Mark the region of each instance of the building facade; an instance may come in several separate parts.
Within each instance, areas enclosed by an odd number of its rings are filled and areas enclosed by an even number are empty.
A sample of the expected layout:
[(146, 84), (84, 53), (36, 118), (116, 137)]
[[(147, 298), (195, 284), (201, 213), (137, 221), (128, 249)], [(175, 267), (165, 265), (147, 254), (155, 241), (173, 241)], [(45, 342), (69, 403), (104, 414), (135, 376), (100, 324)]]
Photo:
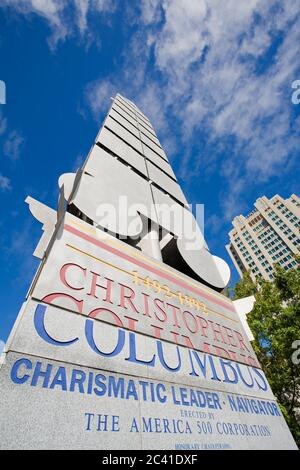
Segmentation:
[(300, 221), (300, 198), (293, 193), (288, 199), (284, 199), (277, 194), (270, 199), (264, 196), (257, 199), (254, 205), (255, 209), (248, 216), (239, 215), (233, 219), (233, 229), (229, 232), (230, 242), (226, 248), (240, 276), (247, 270), (250, 274), (253, 281), (259, 277), (272, 282), (274, 273), (274, 265), (278, 264), (287, 271), (296, 267), (298, 264), (295, 258), (300, 252), (300, 235), (299, 231)]

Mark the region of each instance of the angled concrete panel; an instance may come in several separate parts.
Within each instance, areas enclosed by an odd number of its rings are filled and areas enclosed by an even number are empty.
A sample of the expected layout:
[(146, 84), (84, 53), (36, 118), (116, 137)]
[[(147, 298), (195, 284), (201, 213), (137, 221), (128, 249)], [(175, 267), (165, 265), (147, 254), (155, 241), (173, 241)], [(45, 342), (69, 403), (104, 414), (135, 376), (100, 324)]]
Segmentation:
[(178, 183), (177, 183), (162, 171), (151, 163), (152, 162), (148, 161), (147, 166), (149, 174), (150, 179), (157, 184), (167, 192), (173, 196), (178, 200), (184, 204), (186, 203), (186, 199)]
[[(143, 178), (115, 158), (105, 152), (98, 152), (97, 158), (97, 162), (98, 173), (91, 175), (87, 173), (83, 174), (72, 198), (72, 203), (84, 214), (96, 224), (98, 224), (114, 233), (124, 236), (136, 236), (142, 231), (142, 223), (137, 216), (137, 212), (133, 210), (137, 205), (147, 208), (151, 207), (152, 197), (149, 183)], [(74, 183), (75, 174), (65, 174), (60, 177), (60, 185), (64, 185), (67, 188), (72, 188)], [(116, 186), (118, 187), (118, 192), (114, 191)], [(128, 223), (130, 218), (132, 223)], [(129, 208), (131, 212), (129, 216)]]
[(148, 131), (144, 126), (140, 125), (139, 125), (141, 133), (146, 137), (153, 143), (157, 144), (160, 148), (161, 146), (160, 142), (156, 135)]
[(168, 160), (168, 159), (164, 151), (149, 139), (143, 134), (141, 134), (141, 139), (143, 143), (144, 146), (146, 146), (156, 153), (162, 158), (166, 160)]
[(122, 116), (125, 119), (131, 123), (132, 125), (137, 126), (137, 121), (135, 117), (130, 114), (129, 114), (121, 107), (115, 102), (114, 102), (112, 107), (111, 110), (112, 111), (116, 112), (117, 114)]
[(143, 149), (142, 148), (141, 142), (138, 137), (136, 137), (133, 135), (119, 124), (115, 121), (109, 118), (106, 121), (106, 125), (108, 128), (127, 142), (137, 150), (142, 153)]
[(145, 159), (141, 154), (136, 151), (108, 129), (103, 128), (100, 133), (98, 141), (113, 152), (115, 154), (134, 168), (141, 172), (143, 175), (147, 177), (148, 173), (146, 168)]
[(137, 138), (140, 138), (140, 134), (136, 122), (136, 125), (133, 124), (112, 109), (108, 116), (108, 117), (105, 122), (108, 126), (111, 119), (112, 118), (124, 127), (130, 132), (134, 134)]
[(175, 180), (176, 180), (176, 175), (175, 175), (171, 166), (168, 161), (165, 160), (161, 158), (156, 154), (153, 152), (147, 152), (146, 159), (146, 161), (151, 163), (160, 169), (168, 175)]
[(155, 161), (154, 162), (154, 163), (159, 162), (159, 164), (166, 162), (169, 164), (167, 157), (164, 157), (156, 152), (155, 152), (150, 148), (146, 145), (144, 145), (143, 148), (144, 155), (151, 160)]
[(122, 101), (114, 99), (113, 106), (117, 106), (125, 113), (132, 118), (132, 119), (137, 120), (135, 112), (126, 106), (124, 104)]
[(154, 129), (149, 127), (148, 125), (143, 122), (145, 121), (138, 120), (138, 123), (141, 128), (146, 135), (149, 135), (150, 138), (154, 138), (153, 137), (157, 138), (157, 136)]
[(140, 110), (140, 109), (135, 106), (133, 106), (127, 101), (118, 96), (117, 96), (115, 100), (116, 102), (120, 102), (127, 108), (136, 115), (138, 119), (140, 119), (145, 122), (145, 123), (151, 127), (153, 127), (152, 126), (149, 120)]
[(136, 116), (138, 121), (141, 125), (142, 125), (148, 130), (153, 133), (155, 133), (155, 132), (152, 126), (149, 121), (146, 121), (138, 115)]

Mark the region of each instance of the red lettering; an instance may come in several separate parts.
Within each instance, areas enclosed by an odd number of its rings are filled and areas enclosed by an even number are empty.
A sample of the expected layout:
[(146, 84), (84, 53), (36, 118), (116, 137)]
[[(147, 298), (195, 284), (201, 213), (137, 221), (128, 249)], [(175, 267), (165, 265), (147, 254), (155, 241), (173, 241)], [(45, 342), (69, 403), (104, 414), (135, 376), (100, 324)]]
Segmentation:
[(128, 316), (123, 316), (128, 320), (127, 325), (127, 327), (129, 330), (136, 331), (136, 324), (138, 321), (139, 320)]
[[(214, 340), (220, 342), (219, 338), (218, 340), (218, 334), (221, 339), (221, 343), (222, 342), (226, 344), (226, 342), (223, 336), (221, 329), (221, 325), (217, 323), (215, 323), (210, 320), (209, 321), (210, 325), (214, 335)], [(217, 327), (214, 326), (217, 325)]]
[(112, 311), (106, 308), (97, 308), (90, 312), (88, 316), (91, 318), (97, 318), (103, 313), (109, 313), (112, 317), (115, 322), (116, 325), (120, 327), (123, 327), (123, 324), (120, 318)]
[(206, 333), (206, 331), (209, 325), (208, 324), (207, 320), (202, 317), (198, 317), (200, 316), (197, 317), (200, 325), (201, 331), (201, 336), (203, 336), (207, 338), (208, 337)]
[(86, 276), (86, 268), (82, 268), (82, 267), (76, 264), (72, 263), (68, 263), (64, 265), (63, 265), (60, 270), (60, 274), (59, 272), (61, 282), (67, 287), (74, 290), (80, 290), (84, 289), (84, 286), (80, 287), (75, 287), (77, 286), (72, 285), (67, 281), (66, 277), (67, 271), (68, 271), (70, 267), (75, 267), (79, 269), (83, 274), (84, 272), (84, 276)]
[(105, 290), (105, 297), (103, 300), (108, 303), (112, 304), (111, 296), (112, 286), (114, 281), (108, 278), (104, 278), (106, 282), (106, 285), (102, 285), (97, 282), (100, 275), (97, 273), (91, 271), (92, 276), (90, 292), (87, 295), (91, 296), (98, 299), (98, 297), (96, 294), (96, 288), (98, 287)]
[(237, 361), (236, 354), (237, 353), (231, 350), (228, 350), (228, 352), (230, 356), (233, 361)]
[(148, 294), (144, 293), (142, 293), (142, 295), (144, 299), (144, 305), (145, 309), (144, 311), (144, 315), (148, 317), (151, 317), (149, 309), (149, 302), (148, 300), (150, 296)]
[(181, 327), (178, 321), (177, 314), (178, 310), (180, 313), (180, 308), (171, 304), (167, 303), (167, 307), (171, 307), (173, 315), (174, 321), (173, 326), (178, 328), (182, 328)]
[(237, 347), (237, 343), (234, 340), (233, 331), (229, 328), (225, 326), (223, 326), (224, 329), (226, 333), (226, 335), (230, 345), (234, 347)]
[(210, 348), (210, 344), (204, 342), (203, 347), (203, 352), (204, 352), (211, 355), (212, 354)]
[(216, 346), (214, 345), (213, 347), (217, 356), (229, 358), (227, 359), (230, 359), (230, 356), (226, 350), (218, 346)]
[(82, 314), (83, 306), (83, 300), (78, 300), (75, 298), (67, 294), (63, 293), (54, 293), (47, 295), (41, 300), (44, 302), (50, 304), (55, 303), (53, 304), (60, 304), (56, 302), (57, 299), (62, 298), (66, 299), (71, 300), (71, 302), (75, 304), (77, 308), (77, 312)]
[[(188, 311), (184, 311), (182, 315), (183, 315), (183, 320), (186, 327), (191, 333), (196, 333), (198, 329), (198, 326), (197, 321), (193, 314), (192, 313)], [(192, 328), (189, 324), (186, 318), (186, 316), (189, 316), (191, 318), (194, 325), (194, 326), (193, 330)]]
[(154, 311), (155, 316), (159, 321), (164, 322), (167, 320), (167, 315), (165, 309), (165, 302), (162, 300), (156, 298), (155, 300), (154, 298), (154, 304), (158, 311), (162, 314), (162, 319), (157, 313), (157, 311)]
[(177, 344), (179, 344), (178, 340), (178, 336), (180, 335), (178, 332), (170, 331), (170, 334), (174, 335), (173, 336), (174, 342)]
[[(118, 284), (121, 286), (120, 297), (120, 302), (119, 306), (123, 307), (123, 308), (127, 309), (125, 302), (125, 300), (130, 307), (135, 313), (139, 313), (138, 309), (136, 307), (133, 302), (134, 298), (135, 298), (135, 294), (134, 290), (127, 286), (120, 283)], [(125, 290), (129, 291), (130, 292), (126, 294)]]
[(184, 341), (187, 347), (192, 349), (196, 349), (195, 348), (191, 340), (188, 336), (182, 335), (181, 335), (184, 339)]
[(250, 352), (250, 351), (246, 345), (245, 346), (244, 340), (241, 334), (237, 331), (235, 331), (235, 333), (239, 342), (239, 344), (241, 348), (242, 349), (247, 351)]
[(150, 326), (153, 327), (154, 331), (154, 337), (158, 339), (161, 339), (161, 333), (163, 330), (163, 328), (151, 324)]

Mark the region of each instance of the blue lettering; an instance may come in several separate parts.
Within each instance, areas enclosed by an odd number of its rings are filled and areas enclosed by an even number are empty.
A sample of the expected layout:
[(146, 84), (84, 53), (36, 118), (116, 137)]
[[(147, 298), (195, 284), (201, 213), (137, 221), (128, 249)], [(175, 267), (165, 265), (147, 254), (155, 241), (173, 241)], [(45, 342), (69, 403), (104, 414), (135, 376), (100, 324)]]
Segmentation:
[[(84, 371), (75, 369), (71, 371), (73, 372), (72, 373), (70, 385), (70, 391), (73, 392), (75, 391), (75, 387), (76, 383), (78, 385), (78, 389), (80, 393), (84, 393), (84, 387), (83, 385), (86, 379), (86, 375)], [(89, 388), (90, 386), (90, 380), (91, 380), (89, 376)], [(92, 373), (88, 374), (91, 375), (92, 375)], [(90, 390), (89, 393), (91, 393)]]
[(67, 391), (66, 374), (66, 372), (65, 367), (59, 367), (50, 386), (50, 389), (54, 389), (54, 387), (59, 386), (60, 386), (63, 391)]
[(106, 379), (106, 377), (102, 374), (97, 374), (95, 377), (95, 384), (98, 386), (93, 388), (94, 392), (97, 396), (103, 396), (106, 394), (106, 390), (107, 388), (105, 383)]
[(41, 369), (42, 363), (38, 361), (36, 364), (31, 382), (31, 386), (36, 386), (39, 378), (41, 377), (44, 378), (42, 388), (47, 388), (49, 384), (50, 377), (53, 366), (51, 363), (47, 364), (46, 371), (42, 371)]
[(94, 321), (87, 319), (86, 322), (85, 328), (86, 338), (89, 345), (92, 349), (94, 351), (99, 355), (106, 357), (110, 357), (117, 356), (122, 350), (124, 346), (125, 342), (125, 332), (120, 329), (116, 330), (118, 331), (118, 340), (117, 344), (115, 348), (112, 352), (108, 353), (105, 353), (99, 349), (95, 343), (94, 339), (93, 334)]
[(239, 364), (236, 364), (236, 367), (239, 375), (243, 383), (249, 388), (253, 388), (254, 386), (254, 380), (251, 373), (250, 369), (248, 366), (247, 368), (251, 382), (250, 384), (246, 381), (241, 371)]
[(207, 356), (205, 353), (204, 358), (204, 362), (203, 364), (199, 355), (196, 351), (193, 351), (189, 350), (188, 353), (189, 353), (190, 361), (192, 368), (192, 373), (191, 371), (189, 375), (194, 376), (199, 376), (199, 374), (197, 374), (194, 367), (193, 356), (196, 358), (197, 363), (200, 368), (201, 371), (204, 378), (206, 378), (206, 368)]
[(257, 368), (253, 368), (253, 372), (260, 378), (263, 384), (262, 385), (255, 379), (256, 384), (258, 385), (259, 389), (266, 391), (268, 389), (268, 385), (264, 377)]
[(27, 374), (23, 374), (21, 377), (18, 375), (18, 371), (21, 366), (25, 366), (27, 370), (31, 370), (32, 369), (32, 365), (31, 361), (25, 358), (24, 358), (17, 360), (12, 367), (10, 376), (12, 381), (17, 384), (22, 384), (26, 382), (30, 376)]
[[(165, 403), (167, 399), (166, 394), (166, 389), (164, 385), (160, 383), (158, 384), (157, 385), (157, 389), (156, 387), (157, 395), (158, 399), (160, 403)], [(164, 393), (165, 394), (161, 395), (161, 388)]]
[[(223, 371), (224, 376), (224, 380), (222, 380), (226, 383), (231, 383), (235, 384), (238, 383), (238, 376), (234, 368), (231, 363), (231, 361), (227, 361), (223, 359), (220, 359), (220, 363)], [(230, 378), (227, 372), (226, 367), (228, 367), (233, 374), (234, 376), (235, 377), (230, 379)]]
[(45, 305), (39, 304), (38, 304), (35, 311), (34, 316), (34, 325), (36, 330), (38, 334), (42, 339), (50, 344), (58, 346), (68, 346), (74, 343), (79, 339), (78, 337), (72, 340), (68, 341), (60, 341), (56, 340), (50, 336), (47, 332), (45, 328), (44, 319), (47, 307)]
[(124, 360), (139, 364), (154, 367), (155, 363), (155, 354), (153, 354), (153, 358), (149, 361), (145, 361), (140, 359), (137, 359), (136, 349), (135, 334), (133, 333), (129, 333), (129, 356)]
[(178, 365), (175, 367), (170, 367), (166, 362), (164, 358), (162, 343), (161, 341), (157, 341), (157, 349), (159, 358), (161, 363), (165, 369), (171, 372), (177, 372), (181, 367), (181, 358), (178, 346), (176, 346), (177, 353), (178, 359)]

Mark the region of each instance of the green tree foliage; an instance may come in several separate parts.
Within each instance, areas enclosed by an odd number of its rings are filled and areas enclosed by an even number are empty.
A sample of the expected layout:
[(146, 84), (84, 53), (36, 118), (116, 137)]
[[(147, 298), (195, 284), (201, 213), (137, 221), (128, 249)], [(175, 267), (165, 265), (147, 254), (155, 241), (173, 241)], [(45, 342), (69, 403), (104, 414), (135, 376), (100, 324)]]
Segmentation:
[(286, 272), (281, 268), (275, 267), (274, 282), (259, 280), (257, 287), (251, 280), (249, 273), (245, 273), (244, 278), (233, 287), (234, 299), (240, 298), (254, 294), (256, 299), (253, 311), (248, 315), (247, 319), (255, 339), (253, 346), (259, 361), (266, 375), (272, 389), (279, 402), (283, 414), (299, 447), (300, 445), (300, 364), (300, 342), (295, 350), (294, 342), (300, 339), (300, 267)]
[(256, 290), (256, 286), (252, 280), (250, 276), (249, 272), (245, 271), (243, 275), (242, 279), (234, 285), (233, 292), (234, 299), (237, 299), (249, 296), (255, 294)]

